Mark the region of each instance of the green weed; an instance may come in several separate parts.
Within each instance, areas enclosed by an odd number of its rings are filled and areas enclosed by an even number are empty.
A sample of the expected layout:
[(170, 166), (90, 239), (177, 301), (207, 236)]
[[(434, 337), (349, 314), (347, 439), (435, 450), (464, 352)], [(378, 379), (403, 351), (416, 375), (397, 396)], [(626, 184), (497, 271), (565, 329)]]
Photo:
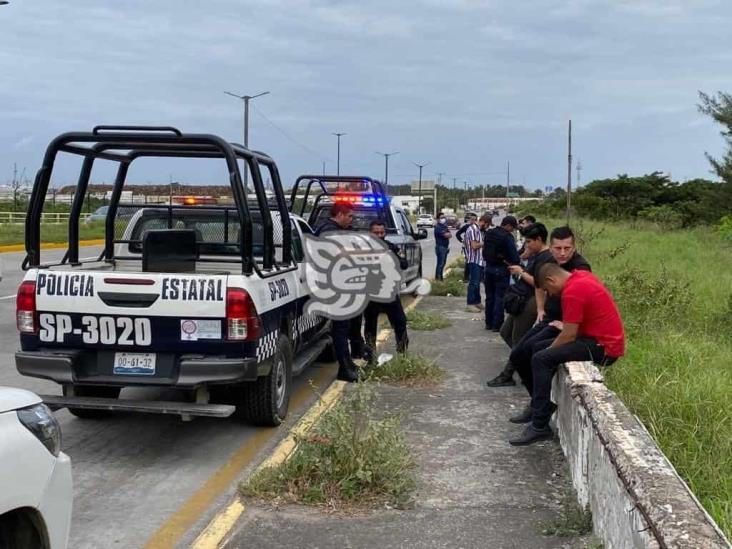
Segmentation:
[(376, 419), (375, 390), (371, 383), (359, 383), (343, 400), (326, 413), (312, 432), (298, 440), (298, 447), (292, 457), (279, 466), (260, 470), (239, 487), (242, 495), (284, 502), (335, 507), (366, 507), (382, 505), (404, 506), (410, 499), (415, 488), (414, 463), (400, 429), (398, 416), (388, 415)]
[(398, 354), (391, 360), (381, 365), (369, 369), (367, 375), (369, 379), (379, 381), (411, 386), (433, 385), (438, 383), (444, 378), (445, 372), (438, 364), (419, 355), (412, 353)]
[(444, 280), (437, 280), (431, 281), (431, 290), (430, 295), (437, 296), (462, 296), (466, 295), (466, 287), (461, 277), (459, 278), (452, 277), (448, 275)]
[(414, 309), (407, 314), (407, 319), (409, 328), (415, 330), (431, 331), (446, 328), (452, 325), (451, 321), (444, 316), (431, 312)]

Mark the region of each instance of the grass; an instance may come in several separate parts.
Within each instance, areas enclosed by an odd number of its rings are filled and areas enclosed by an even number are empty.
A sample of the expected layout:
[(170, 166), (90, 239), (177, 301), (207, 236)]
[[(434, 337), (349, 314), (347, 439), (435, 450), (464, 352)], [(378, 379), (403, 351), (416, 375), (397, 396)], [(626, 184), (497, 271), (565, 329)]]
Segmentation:
[(407, 319), (409, 328), (415, 330), (430, 331), (447, 328), (452, 325), (451, 321), (443, 316), (432, 312), (413, 309), (407, 315)]
[[(67, 242), (68, 238), (68, 226), (65, 222), (60, 224), (41, 224), (41, 241), (47, 243)], [(23, 224), (4, 224), (0, 226), (0, 245), (23, 244), (25, 228)], [(104, 223), (100, 222), (91, 224), (79, 223), (80, 240), (93, 239), (103, 239), (105, 234)]]
[(417, 354), (411, 353), (397, 354), (397, 355), (389, 361), (379, 366), (369, 369), (367, 375), (368, 379), (378, 381), (410, 386), (425, 386), (437, 384), (444, 378), (445, 372), (438, 364)]
[(400, 429), (398, 416), (388, 414), (376, 419), (375, 390), (372, 383), (360, 383), (337, 404), (325, 414), (313, 432), (298, 441), (298, 447), (293, 456), (278, 467), (261, 469), (240, 486), (240, 492), (246, 496), (286, 503), (298, 503), (312, 505), (322, 505), (337, 509), (360, 508), (388, 505), (403, 508), (410, 500), (415, 488), (414, 463)]
[(462, 296), (466, 295), (466, 286), (462, 279), (463, 278), (456, 278), (448, 276), (443, 280), (435, 280), (431, 281), (431, 290), (430, 295), (437, 296)]
[(592, 514), (589, 510), (581, 508), (574, 498), (568, 499), (563, 503), (563, 507), (561, 515), (551, 522), (542, 523), (542, 534), (547, 535), (565, 538), (585, 535), (593, 532)]
[(634, 414), (639, 416), (666, 455), (728, 537), (732, 537), (732, 379), (730, 368), (732, 344), (732, 248), (709, 228), (662, 232), (646, 224), (632, 223), (606, 223), (582, 221), (574, 225), (582, 240), (582, 253), (615, 295), (626, 326), (628, 341), (626, 356), (610, 368), (606, 374), (608, 386), (616, 392)]

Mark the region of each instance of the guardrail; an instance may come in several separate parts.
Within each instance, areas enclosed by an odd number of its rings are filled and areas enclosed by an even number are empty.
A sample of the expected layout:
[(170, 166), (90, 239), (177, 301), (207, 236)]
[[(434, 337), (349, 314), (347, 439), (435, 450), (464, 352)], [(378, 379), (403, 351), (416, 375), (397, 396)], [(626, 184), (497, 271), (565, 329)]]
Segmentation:
[[(42, 223), (55, 224), (59, 224), (68, 223), (70, 214), (66, 212), (47, 212), (42, 214), (41, 221)], [(25, 223), (26, 216), (26, 212), (0, 212), (0, 224), (21, 224)]]

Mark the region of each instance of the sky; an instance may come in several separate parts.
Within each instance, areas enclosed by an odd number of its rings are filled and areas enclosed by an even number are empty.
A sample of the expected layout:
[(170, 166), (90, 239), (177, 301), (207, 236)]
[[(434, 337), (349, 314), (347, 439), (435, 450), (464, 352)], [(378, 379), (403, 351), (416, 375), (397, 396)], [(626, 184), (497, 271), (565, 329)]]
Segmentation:
[[(232, 141), (243, 142), (243, 104), (223, 91), (252, 95), (268, 90), (270, 94), (251, 101), (250, 146), (275, 158), (286, 188), (301, 173), (336, 172), (336, 132), (346, 132), (341, 141), (341, 174), (384, 176), (384, 158), (375, 152), (399, 152), (389, 160), (389, 183), (406, 183), (418, 177), (414, 163), (425, 164), (423, 178), (464, 185), (504, 183), (507, 162), (511, 163), (511, 182), (533, 189), (567, 184), (567, 120), (573, 120), (574, 157), (582, 166), (580, 182), (627, 173), (635, 176), (660, 170), (679, 180), (712, 176), (704, 152), (721, 156), (724, 144), (714, 123), (697, 110), (698, 92), (732, 91), (732, 43), (729, 39), (732, 3), (726, 0), (417, 0), (406, 2), (379, 0), (124, 0), (12, 0), (0, 14), (0, 185), (12, 179), (14, 166), (32, 180), (49, 140), (63, 131), (91, 129), (96, 124), (173, 125), (184, 131), (214, 133)], [(137, 182), (221, 183), (225, 173), (219, 163), (164, 159), (133, 167), (129, 180)], [(74, 183), (79, 165), (64, 159), (54, 173), (55, 185)], [(110, 169), (101, 166), (92, 179), (108, 180)]]

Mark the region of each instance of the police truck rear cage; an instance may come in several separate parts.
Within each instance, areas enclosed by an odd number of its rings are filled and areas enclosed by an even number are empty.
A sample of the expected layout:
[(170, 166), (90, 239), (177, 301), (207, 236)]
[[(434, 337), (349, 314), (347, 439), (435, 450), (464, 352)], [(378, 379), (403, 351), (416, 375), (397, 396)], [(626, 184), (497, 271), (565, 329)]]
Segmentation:
[[(292, 187), (289, 206), (291, 211), (304, 218), (311, 192), (318, 192), (313, 201), (311, 212), (316, 211), (323, 201), (338, 201), (339, 193), (348, 198), (354, 197), (353, 204), (367, 204), (362, 200), (358, 201), (359, 196), (368, 197), (373, 200), (367, 205), (379, 208), (380, 218), (387, 222), (387, 232), (397, 232), (389, 227), (395, 227), (388, 204), (389, 198), (384, 187), (380, 181), (364, 176), (314, 175), (300, 175)], [(349, 189), (352, 185), (358, 186), (360, 184), (369, 191)], [(307, 183), (302, 193), (298, 194), (306, 181)], [(329, 184), (335, 184), (336, 189), (329, 188)], [(312, 189), (316, 182), (319, 188)], [(301, 199), (300, 205), (296, 202)], [(299, 207), (299, 211), (295, 211)]]
[[(105, 222), (105, 247), (97, 260), (110, 262), (133, 258), (115, 257), (114, 247), (127, 241), (115, 238), (115, 219), (118, 208), (130, 206), (139, 208), (140, 204), (125, 204), (120, 202), (128, 170), (133, 161), (141, 157), (223, 158), (227, 165), (234, 206), (149, 205), (144, 208), (167, 211), (170, 229), (173, 212), (192, 208), (219, 212), (225, 219), (225, 234), (231, 218), (239, 222), (239, 258), (196, 258), (200, 261), (241, 263), (243, 274), (250, 275), (255, 271), (261, 276), (268, 276), (295, 267), (292, 256), (287, 203), (283, 192), (277, 167), (273, 160), (266, 154), (248, 149), (237, 143), (230, 143), (218, 136), (210, 134), (189, 134), (168, 126), (103, 126), (95, 126), (91, 132), (70, 132), (59, 135), (47, 147), (41, 168), (37, 172), (29, 202), (25, 226), (26, 257), (23, 263), (23, 269), (51, 266), (40, 264), (41, 216), (55, 161), (60, 151), (81, 156), (83, 160), (70, 213), (68, 231), (68, 248), (62, 262), (76, 266), (81, 264), (79, 257), (79, 221), (95, 159), (119, 162)], [(255, 260), (253, 250), (253, 213), (263, 227), (261, 270)], [(282, 225), (282, 260), (279, 266), (275, 260), (274, 230), (271, 210), (278, 212)], [(254, 204), (250, 203), (251, 191), (244, 186), (239, 167), (239, 159), (247, 164), (256, 199)], [(264, 166), (271, 174), (274, 196), (266, 193), (259, 166)]]

